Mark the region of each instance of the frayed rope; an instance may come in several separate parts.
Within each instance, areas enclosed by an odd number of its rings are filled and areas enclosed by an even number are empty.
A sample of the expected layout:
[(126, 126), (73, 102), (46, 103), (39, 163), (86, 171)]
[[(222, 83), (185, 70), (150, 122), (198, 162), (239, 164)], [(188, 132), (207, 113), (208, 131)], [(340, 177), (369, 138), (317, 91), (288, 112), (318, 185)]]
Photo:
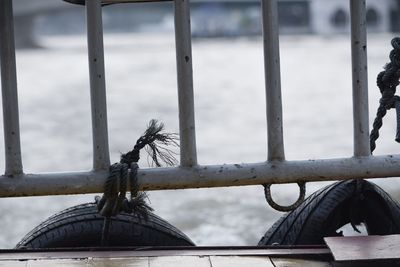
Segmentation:
[[(178, 141), (178, 135), (173, 133), (167, 133), (163, 132), (164, 128), (164, 124), (153, 119), (149, 123), (148, 127), (141, 137), (137, 141), (133, 149), (127, 153), (121, 155), (120, 162), (110, 166), (109, 171), (109, 175), (104, 186), (104, 193), (102, 197), (96, 196), (95, 199), (100, 214), (105, 217), (102, 234), (102, 246), (108, 245), (109, 230), (111, 222), (111, 217), (123, 212), (137, 215), (139, 219), (148, 219), (149, 213), (154, 209), (145, 201), (149, 198), (145, 192), (139, 192), (140, 187), (137, 174), (139, 167), (137, 163), (140, 158), (140, 150), (145, 148), (153, 165), (158, 167), (162, 166), (162, 162), (169, 166), (175, 165), (177, 161), (175, 158), (176, 153), (166, 147), (171, 146), (179, 146)], [(128, 185), (128, 178), (130, 183), (130, 195), (129, 199), (125, 198)]]

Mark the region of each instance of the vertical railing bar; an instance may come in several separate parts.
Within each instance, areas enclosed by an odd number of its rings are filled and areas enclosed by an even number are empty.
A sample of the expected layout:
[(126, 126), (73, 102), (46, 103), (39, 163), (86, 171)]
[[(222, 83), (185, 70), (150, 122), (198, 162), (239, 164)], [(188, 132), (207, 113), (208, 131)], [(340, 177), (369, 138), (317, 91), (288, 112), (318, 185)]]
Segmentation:
[(19, 116), (18, 101), (16, 68), (15, 49), (14, 30), (13, 15), (12, 0), (0, 0), (0, 50), (1, 74), (2, 94), (4, 129), (5, 153), (5, 175), (14, 175), (23, 173), (21, 155), (20, 135), (19, 124)]
[(267, 110), (268, 156), (268, 160), (285, 160), (284, 149), (283, 135), (282, 108), (281, 81), (280, 76), (279, 36), (278, 19), (278, 5), (277, 0), (262, 0), (262, 10), (263, 32), (264, 56), (266, 92)]
[(368, 97), (368, 84), (367, 61), (367, 41), (366, 8), (366, 0), (350, 0), (351, 28), (351, 41), (352, 63), (352, 77), (353, 99), (353, 117), (354, 139), (354, 156), (370, 156), (369, 131), (369, 120)]
[(102, 9), (100, 0), (86, 0), (87, 22), (88, 52), (89, 58), (89, 69), (90, 81), (91, 103), (92, 124), (93, 146), (93, 166), (94, 170), (107, 169), (110, 164), (109, 154), (108, 135), (107, 116), (106, 93), (105, 77), (104, 56), (103, 31), (102, 20)]
[(188, 167), (197, 165), (196, 137), (195, 134), (195, 118), (194, 103), (193, 82), (192, 55), (190, 17), (190, 5), (189, 0), (174, 0), (175, 16), (175, 34), (177, 66), (178, 92), (179, 114), (180, 138), (180, 165), (184, 167)]

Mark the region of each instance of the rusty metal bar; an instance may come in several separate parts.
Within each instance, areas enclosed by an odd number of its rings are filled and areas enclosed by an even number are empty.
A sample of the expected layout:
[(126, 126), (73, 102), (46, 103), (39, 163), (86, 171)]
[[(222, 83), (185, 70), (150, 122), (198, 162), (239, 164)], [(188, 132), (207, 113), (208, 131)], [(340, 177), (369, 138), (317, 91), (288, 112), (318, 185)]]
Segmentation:
[(17, 84), (14, 31), (13, 15), (12, 0), (0, 0), (0, 51), (1, 73), (2, 96), (3, 110), (3, 115), (5, 150), (5, 175), (17, 175), (23, 172), (21, 153), (19, 121)]
[(98, 170), (107, 169), (110, 164), (108, 140), (107, 112), (106, 97), (105, 71), (104, 62), (103, 28), (102, 23), (102, 9), (100, 0), (92, 0), (86, 2), (87, 20), (87, 34), (88, 44), (89, 66), (91, 100), (92, 125), (93, 145), (93, 166), (94, 170)]
[(282, 115), (282, 98), (281, 91), (280, 68), (279, 43), (278, 13), (277, 4), (277, 0), (262, 0), (262, 10), (263, 32), (264, 56), (266, 89), (266, 91), (268, 136), (268, 160), (285, 160), (284, 149)]
[(354, 144), (354, 156), (358, 157), (370, 155), (369, 130), (369, 120), (368, 97), (368, 80), (367, 57), (367, 41), (366, 8), (366, 0), (350, 0), (351, 26), (351, 40), (352, 62), (352, 74), (353, 96), (353, 110)]
[(178, 90), (179, 114), (180, 138), (180, 165), (184, 167), (189, 167), (197, 165), (196, 137), (195, 134), (195, 118), (194, 103), (193, 84), (192, 53), (190, 19), (190, 5), (189, 0), (174, 0), (175, 14), (175, 30), (176, 52), (177, 68)]
[[(299, 161), (282, 161), (242, 164), (234, 164), (199, 166), (191, 168), (183, 168), (177, 167), (140, 169), (138, 173), (141, 190), (155, 190), (235, 186), (256, 185), (268, 183), (290, 183), (302, 181), (327, 181), (353, 179), (392, 177), (400, 176), (400, 154), (384, 156), (374, 156), (358, 158), (353, 157), (349, 158)], [(95, 193), (102, 191), (105, 179), (108, 175), (108, 171), (100, 171), (96, 172), (57, 173), (47, 174), (35, 174), (21, 175), (16, 178), (12, 178), (5, 176), (0, 176), (0, 197), (36, 196), (43, 195), (53, 195)]]

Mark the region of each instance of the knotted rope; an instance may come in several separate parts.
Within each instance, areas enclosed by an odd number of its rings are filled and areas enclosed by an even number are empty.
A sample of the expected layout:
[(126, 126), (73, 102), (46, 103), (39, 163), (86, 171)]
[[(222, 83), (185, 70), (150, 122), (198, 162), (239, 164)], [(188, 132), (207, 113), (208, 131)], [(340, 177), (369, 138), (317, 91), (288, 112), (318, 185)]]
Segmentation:
[[(160, 160), (168, 165), (173, 165), (177, 163), (173, 152), (165, 147), (169, 145), (178, 146), (176, 134), (163, 133), (164, 125), (155, 120), (151, 120), (146, 131), (137, 141), (133, 149), (127, 153), (121, 155), (120, 162), (110, 166), (109, 170), (109, 174), (104, 186), (104, 193), (102, 197), (98, 196), (95, 198), (99, 212), (104, 218), (101, 243), (104, 246), (108, 245), (109, 232), (111, 221), (111, 217), (115, 216), (122, 212), (133, 214), (137, 214), (139, 218), (147, 220), (149, 213), (153, 210), (146, 201), (148, 195), (144, 192), (139, 192), (140, 187), (138, 181), (138, 162), (140, 158), (140, 150), (145, 148), (153, 162), (158, 167), (162, 166)], [(129, 201), (126, 197), (126, 192), (128, 188), (128, 178), (130, 187), (130, 196)]]
[(400, 73), (400, 37), (392, 38), (391, 44), (393, 48), (389, 55), (390, 61), (384, 68), (384, 71), (380, 72), (377, 77), (377, 85), (379, 88), (382, 95), (375, 119), (373, 124), (373, 128), (370, 135), (370, 145), (371, 153), (375, 150), (376, 146), (376, 141), (379, 137), (379, 131), (382, 126), (383, 122), (383, 118), (386, 114), (388, 110), (392, 108), (396, 108), (397, 122), (397, 129), (395, 141), (400, 142), (400, 97), (395, 95), (397, 85), (399, 85)]

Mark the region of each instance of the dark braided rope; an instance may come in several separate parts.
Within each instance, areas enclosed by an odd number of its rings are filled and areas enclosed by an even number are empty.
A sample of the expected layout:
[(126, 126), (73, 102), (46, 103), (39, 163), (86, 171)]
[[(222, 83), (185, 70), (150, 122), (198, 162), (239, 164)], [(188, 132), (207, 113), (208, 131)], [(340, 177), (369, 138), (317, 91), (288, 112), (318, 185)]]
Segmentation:
[[(370, 135), (370, 145), (371, 153), (375, 150), (376, 146), (376, 142), (379, 137), (379, 131), (383, 124), (383, 119), (389, 109), (395, 108), (400, 100), (400, 96), (395, 96), (396, 88), (399, 84), (400, 72), (400, 37), (392, 38), (391, 44), (393, 48), (389, 55), (390, 61), (384, 68), (384, 71), (380, 72), (377, 77), (377, 85), (379, 88), (382, 96), (379, 102), (380, 104), (377, 110), (376, 117), (373, 124), (373, 128)], [(397, 128), (396, 141), (400, 143), (400, 126), (398, 123)], [(398, 121), (399, 121), (399, 115), (400, 109), (396, 109)]]
[[(146, 147), (150, 147), (150, 156), (158, 167), (162, 165), (157, 157), (168, 164), (175, 163), (175, 159), (172, 152), (165, 148), (161, 148), (155, 143), (159, 142), (163, 145), (170, 145), (168, 144), (178, 145), (176, 141), (177, 139), (175, 134), (161, 133), (165, 126), (155, 120), (151, 120), (146, 131), (137, 141), (133, 149), (127, 153), (121, 155), (120, 162), (110, 166), (109, 170), (109, 174), (104, 185), (104, 193), (101, 198), (97, 196), (95, 199), (99, 212), (104, 218), (101, 243), (104, 246), (108, 245), (109, 233), (111, 222), (111, 217), (123, 212), (137, 215), (139, 219), (143, 218), (147, 221), (149, 213), (154, 209), (145, 201), (149, 198), (145, 192), (139, 192), (138, 171), (139, 167), (137, 163), (140, 158), (140, 150)], [(130, 199), (125, 198), (128, 185), (128, 179), (130, 184)]]

